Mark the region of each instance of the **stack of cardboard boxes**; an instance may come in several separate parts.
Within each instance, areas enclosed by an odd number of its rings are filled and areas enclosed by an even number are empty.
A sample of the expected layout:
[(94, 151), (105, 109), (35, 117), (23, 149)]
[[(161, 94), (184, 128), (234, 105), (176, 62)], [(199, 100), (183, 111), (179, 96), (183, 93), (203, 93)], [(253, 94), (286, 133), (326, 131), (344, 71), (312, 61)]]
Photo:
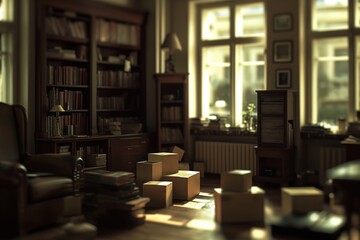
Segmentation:
[(137, 177), (137, 184), (142, 187), (142, 195), (151, 199), (150, 203), (147, 205), (150, 207), (167, 207), (172, 205), (172, 199), (183, 200), (189, 200), (199, 194), (200, 190), (200, 173), (197, 171), (179, 170), (179, 163), (182, 157), (181, 151), (179, 152), (166, 152), (148, 153), (148, 160), (139, 162), (137, 164), (136, 179)]
[(264, 190), (256, 186), (252, 186), (252, 174), (250, 170), (230, 170), (232, 171), (225, 172), (221, 174), (221, 188), (214, 188), (215, 212), (215, 218), (217, 222), (224, 223), (232, 223), (255, 222), (263, 222), (264, 218), (264, 200), (265, 194)]

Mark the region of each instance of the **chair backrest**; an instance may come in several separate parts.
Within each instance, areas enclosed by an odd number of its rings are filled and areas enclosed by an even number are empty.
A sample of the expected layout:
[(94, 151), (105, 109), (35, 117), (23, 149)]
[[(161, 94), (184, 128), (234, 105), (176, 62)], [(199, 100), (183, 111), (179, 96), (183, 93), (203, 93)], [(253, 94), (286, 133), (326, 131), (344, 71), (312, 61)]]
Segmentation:
[(4, 103), (0, 102), (0, 157), (0, 161), (22, 162), (23, 155), (25, 157), (27, 144), (26, 141), (26, 134), (27, 130), (26, 127), (27, 121), (26, 117), (25, 110), (22, 106), (18, 105), (11, 105)]

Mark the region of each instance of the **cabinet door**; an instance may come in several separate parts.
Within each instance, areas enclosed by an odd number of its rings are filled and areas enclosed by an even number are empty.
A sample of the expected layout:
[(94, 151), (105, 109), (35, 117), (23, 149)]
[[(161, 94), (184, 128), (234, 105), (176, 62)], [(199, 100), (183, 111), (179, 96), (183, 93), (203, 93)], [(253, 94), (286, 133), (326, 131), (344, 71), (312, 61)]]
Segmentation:
[(123, 171), (136, 172), (136, 162), (141, 161), (147, 160), (148, 146), (148, 139), (145, 137), (135, 137), (133, 138), (117, 138), (111, 139), (110, 144), (110, 153), (109, 170), (114, 171)]

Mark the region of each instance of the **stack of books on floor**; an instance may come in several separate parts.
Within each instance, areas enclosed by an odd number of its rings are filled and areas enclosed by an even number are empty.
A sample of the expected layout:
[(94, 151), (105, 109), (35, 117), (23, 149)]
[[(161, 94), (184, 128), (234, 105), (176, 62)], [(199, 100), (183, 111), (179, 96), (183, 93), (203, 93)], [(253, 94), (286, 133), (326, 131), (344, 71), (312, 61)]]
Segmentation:
[(134, 173), (131, 172), (115, 171), (116, 172), (100, 169), (98, 170), (84, 172), (85, 186), (85, 193), (84, 204), (100, 210), (105, 214), (104, 219), (113, 223), (114, 219), (118, 223), (143, 223), (145, 219), (145, 206), (150, 201), (149, 198), (139, 196), (139, 190), (134, 181)]

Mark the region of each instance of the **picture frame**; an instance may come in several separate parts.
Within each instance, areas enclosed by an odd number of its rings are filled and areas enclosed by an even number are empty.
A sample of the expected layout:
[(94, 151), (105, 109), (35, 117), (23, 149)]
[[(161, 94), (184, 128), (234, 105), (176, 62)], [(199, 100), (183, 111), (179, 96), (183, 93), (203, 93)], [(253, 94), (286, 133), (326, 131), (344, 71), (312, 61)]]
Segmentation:
[(288, 13), (281, 13), (283, 14), (278, 14), (274, 16), (273, 21), (273, 30), (276, 31), (288, 31), (292, 30), (293, 25), (292, 14)]
[(276, 78), (275, 76), (276, 82), (276, 88), (290, 88), (291, 86), (292, 79), (291, 78), (291, 70), (289, 69), (280, 69), (276, 70)]
[(273, 61), (276, 62), (291, 62), (292, 60), (292, 43), (289, 39), (288, 41), (275, 41), (273, 47)]

